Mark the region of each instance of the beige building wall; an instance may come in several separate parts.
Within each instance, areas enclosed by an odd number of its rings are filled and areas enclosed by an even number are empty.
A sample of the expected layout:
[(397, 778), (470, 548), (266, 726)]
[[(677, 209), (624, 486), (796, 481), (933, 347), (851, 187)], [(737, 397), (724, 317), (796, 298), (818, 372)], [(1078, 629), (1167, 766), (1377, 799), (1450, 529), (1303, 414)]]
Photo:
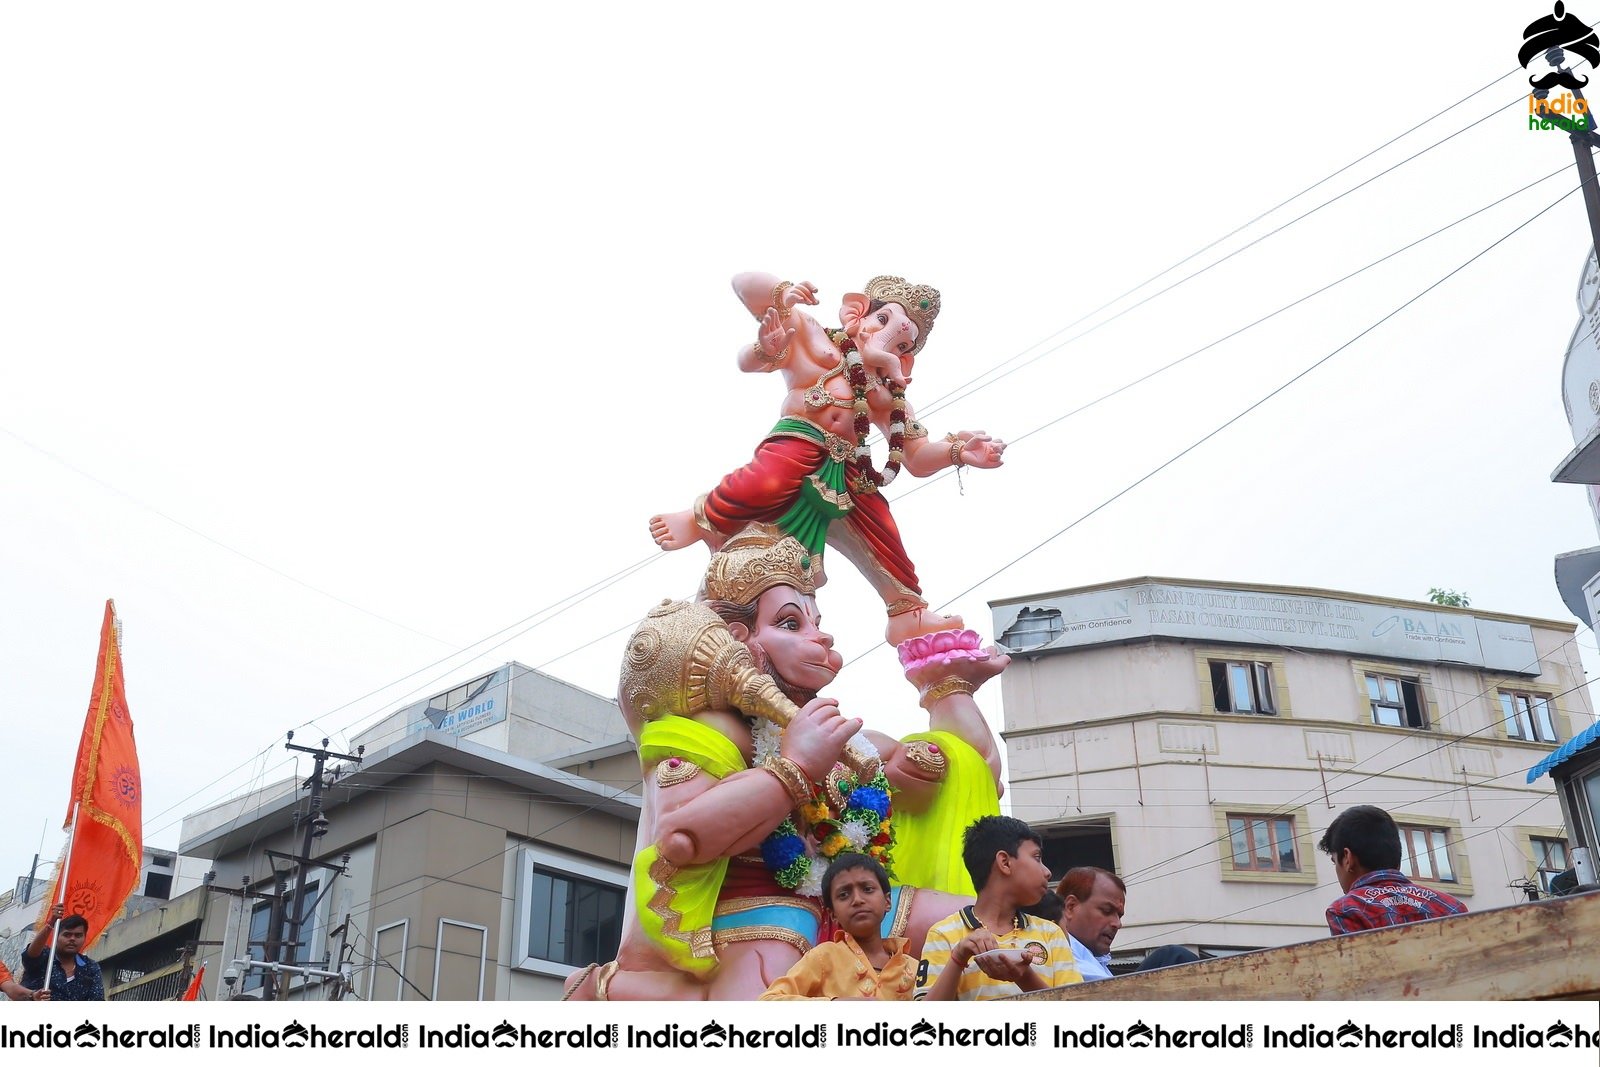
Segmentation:
[[(1127, 923), (1114, 948), (1130, 954), (1170, 942), (1227, 949), (1265, 947), (1328, 936), (1322, 912), (1339, 891), (1331, 863), (1314, 848), (1333, 816), (1346, 807), (1368, 802), (1386, 808), (1403, 824), (1446, 833), (1451, 881), (1422, 881), (1458, 896), (1474, 911), (1519, 902), (1525, 895), (1506, 884), (1534, 874), (1532, 837), (1561, 835), (1562, 816), (1548, 780), (1527, 786), (1524, 773), (1555, 745), (1509, 738), (1499, 706), (1501, 688), (1549, 697), (1559, 744), (1594, 721), (1569, 623), (1515, 618), (1531, 627), (1539, 674), (1510, 674), (1457, 664), (1375, 659), (1332, 651), (1253, 642), (1184, 640), (1160, 637), (1018, 654), (1002, 680), (1011, 810), (1051, 836), (1088, 830), (1092, 846), (1109, 846), (1111, 862), (1129, 884)], [(1293, 819), (1295, 871), (1235, 871), (1228, 816)], [(1263, 663), (1270, 669), (1276, 715), (1217, 711), (1209, 665), (1212, 660)], [(1366, 690), (1368, 671), (1418, 680), (1429, 720), (1425, 729), (1375, 725)], [(997, 622), (1014, 609), (1019, 599), (996, 607)]]
[[(597, 784), (570, 785), (564, 773), (547, 767), (533, 773), (551, 776), (564, 791), (544, 791), (530, 777), (529, 764), (480, 749), (469, 759), (440, 758), (395, 775), (364, 781), (356, 774), (330, 793), (328, 834), (319, 840), (314, 858), (339, 865), (349, 853), (348, 872), (336, 878), (318, 910), (318, 935), (310, 952), (337, 958), (340, 940), (329, 933), (348, 918), (355, 993), (368, 1000), (559, 999), (565, 967), (529, 960), (516, 941), (527, 900), (521, 879), (530, 856), (549, 869), (624, 888), (637, 826), (637, 799)], [(299, 838), (287, 821), (258, 813), (260, 833), (213, 839), (218, 886), (268, 888), (271, 868), (267, 851), (297, 852)], [(230, 960), (245, 956), (249, 914), (259, 901), (218, 895), (200, 937), (225, 943), (202, 953), (219, 998), (228, 995), (220, 980)], [(294, 997), (322, 995), (320, 982), (293, 981)], [(408, 747), (428, 744), (418, 737)]]

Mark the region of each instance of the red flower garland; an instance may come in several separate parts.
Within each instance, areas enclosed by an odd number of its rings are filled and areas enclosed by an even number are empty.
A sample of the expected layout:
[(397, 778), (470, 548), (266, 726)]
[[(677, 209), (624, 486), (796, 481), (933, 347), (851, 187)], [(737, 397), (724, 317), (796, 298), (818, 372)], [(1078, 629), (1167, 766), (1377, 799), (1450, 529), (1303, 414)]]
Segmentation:
[(869, 385), (863, 359), (854, 341), (841, 330), (829, 331), (830, 338), (844, 355), (848, 378), (853, 394), (854, 431), (856, 436), (855, 463), (859, 472), (850, 489), (857, 496), (868, 495), (891, 483), (900, 471), (904, 455), (906, 401), (904, 387), (890, 386), (892, 401), (888, 457), (882, 474), (875, 469), (867, 440), (872, 428), (869, 407), (866, 400)]

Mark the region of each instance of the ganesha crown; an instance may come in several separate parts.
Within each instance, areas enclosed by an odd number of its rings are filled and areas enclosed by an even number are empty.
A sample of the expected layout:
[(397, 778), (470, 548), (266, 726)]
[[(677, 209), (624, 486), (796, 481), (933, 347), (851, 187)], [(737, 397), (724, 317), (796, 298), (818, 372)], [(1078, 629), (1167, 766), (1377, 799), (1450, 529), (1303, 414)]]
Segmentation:
[(874, 300), (899, 304), (919, 330), (912, 352), (917, 352), (922, 348), (940, 310), (940, 296), (939, 291), (925, 284), (912, 284), (897, 276), (880, 275), (871, 279), (864, 288), (865, 295)]
[(793, 587), (808, 595), (815, 593), (811, 558), (801, 544), (774, 527), (763, 524), (752, 524), (729, 539), (712, 557), (705, 576), (703, 594), (705, 599), (747, 606), (769, 589), (779, 586)]

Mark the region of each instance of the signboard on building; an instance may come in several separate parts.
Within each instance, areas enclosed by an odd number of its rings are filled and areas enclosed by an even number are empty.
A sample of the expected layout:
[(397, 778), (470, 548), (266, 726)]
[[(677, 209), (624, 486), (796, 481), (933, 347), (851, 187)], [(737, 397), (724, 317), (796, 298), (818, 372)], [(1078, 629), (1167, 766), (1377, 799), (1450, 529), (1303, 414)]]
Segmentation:
[(1002, 647), (1013, 652), (1049, 651), (1152, 637), (1164, 637), (1222, 643), (1318, 649), (1365, 657), (1454, 663), (1511, 673), (1537, 675), (1541, 670), (1528, 624), (1479, 618), (1463, 612), (1265, 589), (1179, 584), (1153, 580), (994, 606), (994, 630)]
[(506, 665), (491, 673), (412, 705), (406, 709), (406, 721), (410, 733), (433, 731), (461, 736), (504, 721), (508, 712), (511, 666)]

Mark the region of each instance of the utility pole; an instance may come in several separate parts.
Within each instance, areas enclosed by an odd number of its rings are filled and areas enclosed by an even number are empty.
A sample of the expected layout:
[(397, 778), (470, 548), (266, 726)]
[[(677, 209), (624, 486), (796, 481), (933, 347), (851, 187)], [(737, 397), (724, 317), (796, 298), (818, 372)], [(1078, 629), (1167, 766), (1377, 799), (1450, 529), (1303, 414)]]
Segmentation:
[[(1545, 118), (1560, 117), (1574, 124), (1569, 134), (1582, 184), (1582, 188), (1591, 234), (1592, 245), (1600, 256), (1600, 186), (1592, 153), (1595, 147), (1600, 146), (1600, 136), (1596, 132), (1596, 125), (1581, 89), (1573, 88), (1572, 93), (1574, 100), (1572, 111), (1564, 116), (1550, 110), (1548, 100), (1549, 88), (1533, 90), (1532, 97), (1539, 102), (1538, 113)], [(1558, 47), (1546, 51), (1545, 58), (1552, 68), (1558, 71), (1566, 71), (1564, 50)], [(1582, 128), (1577, 127), (1578, 115), (1582, 115)]]
[[(277, 870), (274, 863), (273, 868), (273, 888), (270, 907), (267, 936), (263, 949), (266, 960), (278, 964), (283, 945), (283, 925), (285, 914), (286, 874)], [(279, 993), (276, 971), (269, 971), (264, 974), (263, 1000), (278, 999)], [(287, 986), (286, 982), (282, 988), (286, 996)]]
[(344, 976), (347, 974), (347, 955), (351, 947), (349, 937), (351, 915), (346, 911), (343, 922), (331, 933), (337, 933), (340, 937), (340, 945), (338, 953), (334, 958), (334, 968), (342, 976), (333, 982), (331, 991), (328, 999), (334, 1001), (342, 1001), (351, 984)]
[[(287, 944), (291, 954), (290, 963), (297, 965), (307, 961), (300, 961), (301, 934), (306, 918), (305, 889), (314, 841), (328, 833), (329, 820), (322, 812), (322, 794), (324, 786), (324, 765), (330, 759), (360, 763), (364, 754), (364, 746), (359, 746), (355, 755), (329, 752), (329, 739), (323, 737), (320, 749), (292, 744), (294, 733), (289, 731), (285, 749), (312, 755), (314, 768), (309, 780), (310, 795), (307, 815), (304, 821), (301, 847), (296, 869), (294, 894), (287, 902), (287, 909), (275, 906), (273, 918), (274, 935), (281, 935), (282, 924), (287, 917), (288, 937), (276, 936), (269, 939), (269, 959), (276, 962), (278, 945)], [(277, 1000), (288, 1000), (290, 981), (276, 983), (275, 995)]]

